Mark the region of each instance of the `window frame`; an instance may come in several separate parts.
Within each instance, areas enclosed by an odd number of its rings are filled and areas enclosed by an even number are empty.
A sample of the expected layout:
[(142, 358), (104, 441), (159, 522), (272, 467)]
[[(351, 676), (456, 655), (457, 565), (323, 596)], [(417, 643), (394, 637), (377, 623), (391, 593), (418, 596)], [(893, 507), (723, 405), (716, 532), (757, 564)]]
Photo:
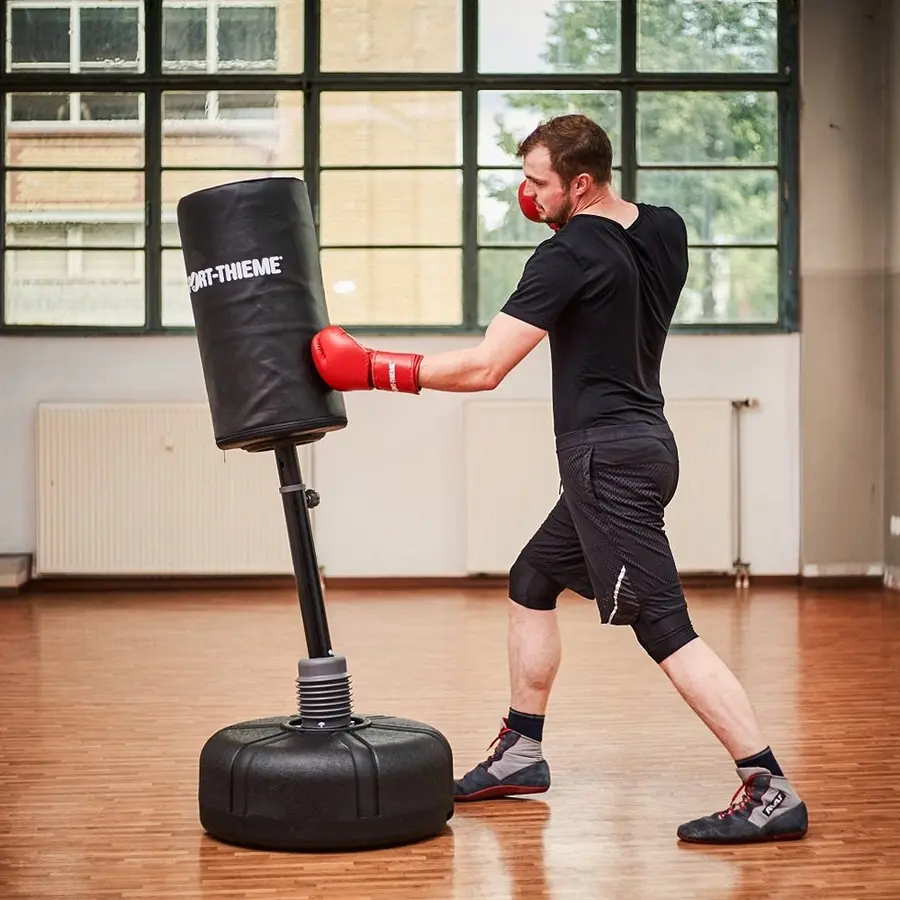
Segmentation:
[[(616, 90), (621, 93), (621, 153), (613, 165), (621, 169), (622, 195), (633, 199), (637, 181), (636, 138), (637, 93), (641, 90), (767, 90), (777, 93), (778, 251), (778, 316), (773, 322), (673, 323), (672, 332), (693, 334), (782, 333), (799, 331), (799, 91), (798, 0), (778, 0), (778, 71), (767, 73), (640, 73), (636, 69), (638, 0), (621, 0), (621, 72), (612, 74), (480, 74), (477, 70), (478, 40), (478, 0), (460, 0), (461, 67), (456, 73), (320, 72), (320, 0), (303, 0), (304, 71), (291, 74), (268, 72), (166, 72), (163, 66), (163, 0), (137, 0), (145, 26), (144, 48), (138, 50), (144, 71), (7, 71), (9, 11), (0, 16), (1, 81), (0, 98), (0, 235), (6, 236), (6, 173), (6, 149), (9, 95), (21, 91), (72, 92), (98, 90), (142, 93), (141, 118), (144, 129), (145, 229), (145, 322), (135, 327), (12, 325), (5, 321), (5, 254), (0, 251), (0, 335), (82, 335), (194, 334), (193, 327), (162, 325), (162, 96), (165, 91), (294, 91), (303, 93), (304, 147), (303, 172), (317, 224), (319, 213), (319, 114), (321, 93), (328, 91), (459, 91), (461, 95), (462, 173), (462, 313), (460, 325), (370, 324), (341, 323), (358, 334), (416, 334), (481, 335), (486, 327), (478, 322), (478, 93), (481, 89), (519, 91), (557, 90), (576, 91)], [(91, 5), (89, 0), (58, 0), (59, 5)], [(248, 0), (248, 6), (277, 4), (278, 0)], [(8, 7), (29, 5), (28, 0), (17, 0)]]

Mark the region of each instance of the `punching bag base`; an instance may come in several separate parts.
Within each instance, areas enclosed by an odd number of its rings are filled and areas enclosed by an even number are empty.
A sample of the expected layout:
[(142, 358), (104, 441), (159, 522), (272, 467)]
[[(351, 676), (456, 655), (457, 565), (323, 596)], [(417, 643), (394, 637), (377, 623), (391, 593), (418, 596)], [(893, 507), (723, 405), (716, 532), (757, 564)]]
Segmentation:
[(451, 746), (443, 734), (430, 725), (404, 718), (354, 715), (347, 727), (322, 730), (299, 726), (300, 718), (276, 717), (247, 721), (223, 728), (208, 739), (200, 755), (199, 808), (201, 825), (208, 834), (223, 843), (265, 850), (330, 852), (380, 848), (416, 842), (439, 834), (455, 812)]
[(275, 427), (267, 427), (243, 431), (216, 440), (217, 447), (222, 450), (243, 449), (249, 452), (259, 452), (271, 450), (278, 444), (291, 443), (295, 445), (309, 444), (320, 440), (328, 433), (346, 428), (348, 421), (346, 417), (329, 417), (320, 419), (306, 419), (302, 421), (282, 423)]

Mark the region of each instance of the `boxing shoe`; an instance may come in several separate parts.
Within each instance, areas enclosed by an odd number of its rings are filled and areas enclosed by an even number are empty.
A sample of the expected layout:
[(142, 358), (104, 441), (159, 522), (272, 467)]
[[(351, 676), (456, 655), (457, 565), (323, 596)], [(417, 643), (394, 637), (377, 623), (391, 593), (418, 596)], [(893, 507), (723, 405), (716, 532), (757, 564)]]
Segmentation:
[(488, 749), (497, 744), (496, 748), (488, 758), (481, 762), (455, 782), (454, 795), (457, 802), (485, 800), (512, 796), (547, 792), (550, 786), (550, 772), (548, 763), (543, 758), (540, 743), (510, 729), (504, 717), (502, 728)]
[(712, 844), (735, 844), (797, 839), (804, 838), (808, 829), (808, 814), (807, 807), (785, 777), (777, 776), (762, 768), (737, 768), (742, 783), (727, 809), (683, 824), (677, 829), (677, 837), (686, 842)]
[(368, 390), (374, 389), (416, 394), (421, 393), (418, 378), (419, 367), (423, 358), (421, 354), (388, 352), (366, 348), (339, 326), (329, 325), (313, 336), (310, 347), (313, 361), (319, 374), (331, 388), (341, 391)]

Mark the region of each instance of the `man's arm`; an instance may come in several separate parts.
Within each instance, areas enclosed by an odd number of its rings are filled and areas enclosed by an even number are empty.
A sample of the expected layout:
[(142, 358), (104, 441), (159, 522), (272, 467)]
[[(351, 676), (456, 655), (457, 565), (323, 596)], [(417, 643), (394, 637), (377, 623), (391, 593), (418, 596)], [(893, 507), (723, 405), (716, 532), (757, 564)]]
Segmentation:
[(444, 391), (462, 392), (491, 390), (533, 349), (546, 334), (545, 330), (503, 313), (498, 313), (487, 328), (484, 339), (475, 347), (429, 355), (368, 349), (337, 325), (328, 326), (314, 336), (310, 345), (313, 361), (321, 377), (334, 389), (344, 391), (376, 389), (418, 394), (422, 388)]
[(481, 342), (473, 347), (423, 356), (419, 366), (418, 377), (420, 388), (452, 392), (470, 392), (494, 390), (517, 364), (529, 354), (546, 335), (547, 331), (501, 312), (492, 319)]

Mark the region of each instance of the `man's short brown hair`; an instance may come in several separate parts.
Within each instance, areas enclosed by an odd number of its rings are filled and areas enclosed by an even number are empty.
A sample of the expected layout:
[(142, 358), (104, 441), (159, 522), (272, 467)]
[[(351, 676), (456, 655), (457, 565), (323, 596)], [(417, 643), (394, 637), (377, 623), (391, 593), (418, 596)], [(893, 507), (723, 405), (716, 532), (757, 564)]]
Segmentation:
[(586, 116), (579, 114), (568, 114), (551, 118), (537, 126), (518, 146), (516, 156), (523, 157), (537, 146), (545, 146), (549, 152), (551, 167), (567, 186), (580, 172), (590, 174), (601, 186), (611, 181), (612, 149), (610, 138), (605, 130)]

